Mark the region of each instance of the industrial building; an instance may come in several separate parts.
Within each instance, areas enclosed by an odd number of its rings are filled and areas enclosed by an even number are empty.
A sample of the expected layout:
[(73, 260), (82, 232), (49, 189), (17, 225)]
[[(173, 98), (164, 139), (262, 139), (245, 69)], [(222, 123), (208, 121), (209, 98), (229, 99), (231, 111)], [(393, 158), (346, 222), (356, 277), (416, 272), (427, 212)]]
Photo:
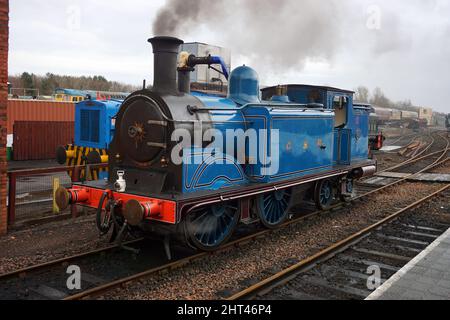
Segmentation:
[[(218, 91), (224, 91), (220, 88), (226, 88), (228, 83), (226, 78), (222, 74), (206, 65), (196, 66), (195, 71), (191, 73), (191, 82), (193, 86), (197, 85), (201, 85), (200, 89), (204, 89), (217, 88)], [(206, 56), (210, 55), (219, 56), (223, 58), (228, 69), (231, 70), (231, 51), (228, 49), (204, 43), (196, 42), (189, 43), (186, 43), (181, 46), (181, 51), (185, 51), (198, 56)]]
[(427, 120), (428, 125), (432, 125), (433, 121), (433, 112), (432, 108), (419, 107), (419, 119)]

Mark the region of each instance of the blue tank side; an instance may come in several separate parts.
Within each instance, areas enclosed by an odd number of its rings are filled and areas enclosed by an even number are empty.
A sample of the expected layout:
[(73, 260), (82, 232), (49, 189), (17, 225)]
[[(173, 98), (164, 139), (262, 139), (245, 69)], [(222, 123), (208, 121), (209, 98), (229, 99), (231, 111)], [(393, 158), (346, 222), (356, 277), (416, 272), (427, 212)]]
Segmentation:
[[(237, 110), (238, 107), (232, 100), (221, 97), (204, 95), (196, 97), (206, 106), (204, 107), (211, 109), (210, 112), (211, 117), (214, 124), (214, 129), (221, 133), (223, 137), (224, 145), (222, 146), (222, 152), (225, 153), (232, 147), (231, 142), (228, 142), (226, 138), (228, 129), (234, 132), (237, 130), (246, 130), (245, 124), (245, 120), (241, 110)], [(235, 154), (230, 154), (230, 156), (235, 156)], [(214, 145), (214, 147), (221, 147)]]
[(251, 127), (256, 130), (267, 130), (267, 137), (260, 137), (258, 148), (258, 159), (252, 159), (253, 163), (247, 167), (247, 173), (254, 181), (267, 182), (285, 180), (320, 173), (331, 169), (333, 162), (334, 135), (333, 137), (334, 115), (333, 111), (323, 111), (273, 108), (269, 106), (257, 105), (244, 108), (245, 118), (251, 121)]
[(183, 153), (184, 155), (183, 180), (184, 184), (183, 193), (189, 193), (204, 190), (214, 190), (249, 183), (242, 168), (237, 159), (237, 152), (245, 152), (245, 150), (236, 150), (236, 146), (235, 139), (227, 140), (227, 130), (240, 130), (245, 131), (245, 120), (242, 113), (234, 102), (228, 99), (222, 97), (200, 93), (192, 93), (204, 104), (204, 108), (210, 109), (209, 113), (213, 122), (213, 129), (218, 130), (214, 134), (219, 134), (223, 137), (207, 148), (197, 148), (193, 150), (185, 149)]

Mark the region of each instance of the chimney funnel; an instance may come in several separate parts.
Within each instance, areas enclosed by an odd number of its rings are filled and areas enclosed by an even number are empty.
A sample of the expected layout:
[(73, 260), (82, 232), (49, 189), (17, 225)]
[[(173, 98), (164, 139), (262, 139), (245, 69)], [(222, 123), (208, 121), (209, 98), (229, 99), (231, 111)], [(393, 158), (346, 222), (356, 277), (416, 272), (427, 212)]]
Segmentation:
[(161, 94), (178, 94), (177, 79), (177, 61), (180, 45), (184, 43), (182, 40), (172, 37), (167, 37), (155, 37), (148, 40), (153, 45), (154, 61), (154, 79), (153, 90)]

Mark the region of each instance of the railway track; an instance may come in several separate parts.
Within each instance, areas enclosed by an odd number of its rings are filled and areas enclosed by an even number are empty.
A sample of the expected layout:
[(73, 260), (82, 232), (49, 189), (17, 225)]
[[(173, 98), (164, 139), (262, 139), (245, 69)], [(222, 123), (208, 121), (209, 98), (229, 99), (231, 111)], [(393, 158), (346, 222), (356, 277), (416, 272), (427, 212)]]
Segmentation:
[(393, 141), (389, 141), (383, 145), (387, 146), (394, 146), (399, 144), (400, 145), (406, 145), (412, 142), (418, 137), (421, 135), (419, 134), (413, 133), (405, 136), (401, 136), (396, 139), (394, 139)]
[(393, 213), (386, 218), (360, 231), (314, 255), (295, 264), (290, 267), (272, 275), (257, 283), (229, 297), (228, 300), (255, 299), (289, 299), (304, 300), (333, 299), (364, 299), (369, 296), (376, 287), (369, 287), (370, 276), (372, 272), (378, 271), (381, 278), (373, 280), (380, 285), (393, 275), (422, 251), (450, 227), (450, 223), (431, 221), (414, 215), (411, 210), (432, 199), (450, 190), (450, 184), (447, 184), (439, 190)]
[[(51, 262), (47, 264), (20, 270), (9, 274), (0, 276), (0, 298), (7, 292), (4, 298), (9, 299), (56, 299), (75, 300), (93, 298), (122, 285), (145, 277), (181, 267), (199, 259), (209, 257), (208, 253), (191, 253), (184, 251), (176, 251), (174, 262), (168, 262), (162, 258), (163, 253), (160, 245), (156, 248), (152, 248), (147, 255), (144, 250), (149, 247), (145, 244), (141, 248), (142, 260), (133, 255), (134, 259), (130, 259), (130, 252), (124, 251), (117, 256), (107, 259), (105, 253), (114, 251), (117, 246), (65, 259)], [(83, 270), (89, 270), (84, 276), (83, 290), (68, 291), (65, 285), (68, 276), (65, 269), (60, 268), (69, 266), (69, 264), (83, 266)], [(258, 230), (233, 241), (221, 248), (222, 251), (231, 250), (235, 247), (243, 245), (267, 235), (273, 231), (267, 230)], [(373, 194), (407, 181), (408, 177), (394, 181), (387, 185), (360, 193), (353, 201), (365, 199)], [(426, 171), (447, 161), (447, 153), (450, 143), (447, 139), (446, 146), (440, 155), (431, 164), (427, 162), (420, 172)], [(285, 223), (281, 228), (298, 223), (315, 216), (324, 211), (306, 210), (303, 215)], [(340, 203), (333, 206), (328, 212), (333, 212), (348, 205)], [(155, 255), (154, 250), (160, 250), (159, 258), (149, 257)], [(84, 261), (89, 255), (92, 260)], [(152, 264), (148, 264), (148, 260), (152, 260)], [(123, 261), (117, 265), (115, 261)], [(137, 263), (129, 263), (133, 260)]]
[(423, 162), (428, 161), (430, 165), (437, 159), (439, 158), (444, 151), (449, 149), (448, 138), (442, 134), (438, 133), (436, 138), (430, 135), (431, 141), (428, 146), (423, 149), (411, 158), (399, 164), (382, 171), (380, 172), (391, 171), (413, 173), (421, 170), (423, 167)]
[[(430, 140), (426, 147), (421, 150), (418, 153), (402, 162), (393, 166), (386, 168), (378, 172), (382, 172), (391, 171), (404, 166), (410, 163), (412, 163), (420, 160), (423, 154), (425, 154), (428, 150), (434, 146), (436, 141), (434, 137), (430, 134), (428, 136)], [(410, 142), (405, 145), (407, 145), (416, 139), (419, 136), (415, 136)]]
[[(29, 267), (23, 268), (7, 273), (0, 275), (0, 300), (19, 299), (54, 299), (64, 297), (63, 290), (59, 290), (60, 284), (53, 287), (48, 287), (51, 283), (55, 284), (64, 277), (68, 266), (81, 264), (84, 265), (94, 262), (100, 258), (104, 258), (108, 255), (120, 254), (124, 256), (125, 252), (120, 250), (120, 246), (116, 245), (112, 245), (104, 248), (89, 251), (40, 264)], [(124, 243), (123, 246), (137, 247), (144, 242), (144, 238), (133, 240)], [(66, 281), (60, 281), (61, 284), (66, 283)], [(89, 276), (85, 279), (88, 280)]]
[[(450, 151), (450, 139), (442, 134), (437, 134), (437, 139), (431, 136), (430, 135), (431, 140), (430, 144), (415, 156), (387, 169), (377, 172), (376, 176), (364, 179), (356, 183), (356, 188), (357, 198), (368, 195), (374, 192), (378, 192), (388, 187), (396, 185), (405, 182), (430, 169), (445, 163)], [(398, 175), (387, 175), (385, 174), (395, 171)], [(425, 154), (428, 150), (429, 154)]]

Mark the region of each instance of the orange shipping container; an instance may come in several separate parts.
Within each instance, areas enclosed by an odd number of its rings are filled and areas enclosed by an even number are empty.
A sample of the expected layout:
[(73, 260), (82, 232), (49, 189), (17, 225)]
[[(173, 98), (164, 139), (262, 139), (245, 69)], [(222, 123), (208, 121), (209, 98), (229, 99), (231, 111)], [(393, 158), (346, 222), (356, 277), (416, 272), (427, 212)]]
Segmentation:
[(72, 142), (74, 134), (74, 122), (59, 122), (53, 121), (49, 122), (21, 121), (16, 121), (14, 125), (14, 160), (20, 161), (27, 160), (40, 160), (55, 159), (57, 147), (66, 145)]
[(16, 121), (34, 121), (57, 122), (74, 122), (75, 118), (75, 104), (67, 102), (46, 101), (32, 100), (16, 100), (12, 99), (7, 101), (7, 134), (13, 134), (13, 126)]

